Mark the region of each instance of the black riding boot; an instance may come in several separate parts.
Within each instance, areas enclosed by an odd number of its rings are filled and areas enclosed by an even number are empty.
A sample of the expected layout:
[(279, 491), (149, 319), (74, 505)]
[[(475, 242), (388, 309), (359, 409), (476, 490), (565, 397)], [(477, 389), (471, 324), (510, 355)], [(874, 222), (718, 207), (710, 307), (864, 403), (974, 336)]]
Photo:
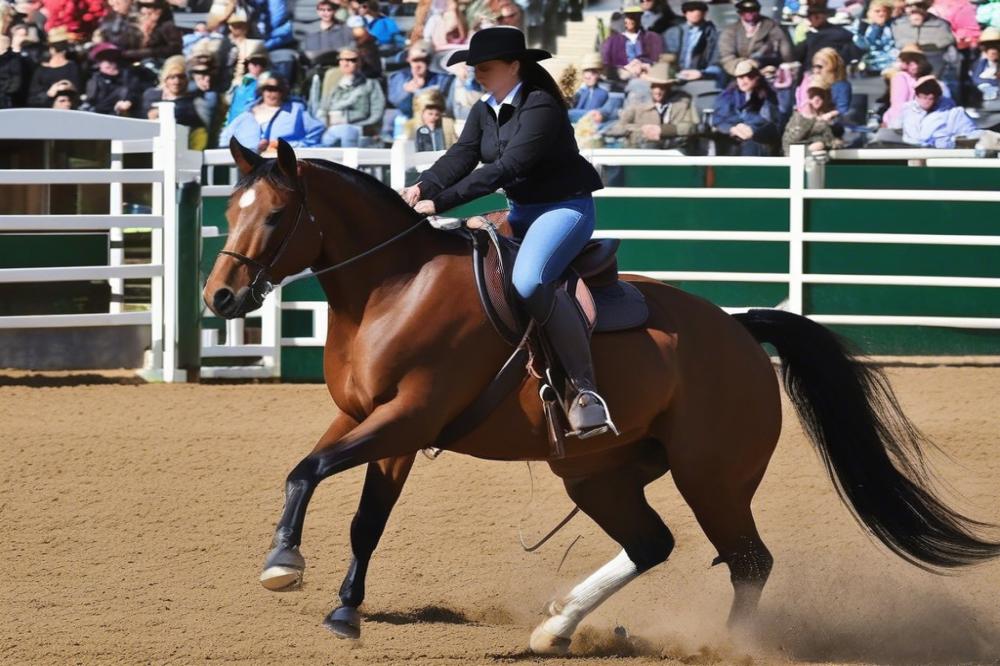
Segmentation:
[(570, 428), (577, 436), (586, 437), (602, 434), (613, 426), (604, 401), (596, 391), (589, 339), (585, 323), (577, 306), (570, 295), (564, 289), (557, 289), (551, 311), (547, 319), (541, 324), (542, 329), (570, 380), (571, 386), (567, 386), (566, 406)]

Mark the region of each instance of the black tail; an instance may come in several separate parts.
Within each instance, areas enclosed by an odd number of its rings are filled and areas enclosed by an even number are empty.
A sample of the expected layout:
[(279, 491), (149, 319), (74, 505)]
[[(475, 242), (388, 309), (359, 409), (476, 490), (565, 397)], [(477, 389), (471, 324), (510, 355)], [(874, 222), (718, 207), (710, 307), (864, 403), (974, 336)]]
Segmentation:
[(855, 513), (856, 518), (896, 554), (919, 567), (931, 570), (969, 565), (1000, 555), (1000, 543), (985, 541), (975, 531), (988, 525), (970, 519), (948, 507), (931, 491), (920, 445), (928, 442), (903, 413), (883, 372), (853, 359), (834, 332), (802, 316), (778, 310), (753, 310), (735, 316), (759, 342), (774, 345), (781, 359), (783, 382), (806, 430), (817, 447), (841, 497)]

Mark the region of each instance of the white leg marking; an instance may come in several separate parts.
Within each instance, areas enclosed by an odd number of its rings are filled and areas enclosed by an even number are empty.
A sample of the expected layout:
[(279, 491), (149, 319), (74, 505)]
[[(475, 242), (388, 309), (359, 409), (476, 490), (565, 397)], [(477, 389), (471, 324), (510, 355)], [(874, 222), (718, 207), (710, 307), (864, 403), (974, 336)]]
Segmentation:
[(589, 613), (639, 575), (636, 565), (630, 559), (623, 549), (618, 555), (572, 589), (562, 604), (560, 612), (543, 623), (542, 628), (550, 634), (563, 638), (570, 638), (578, 625)]

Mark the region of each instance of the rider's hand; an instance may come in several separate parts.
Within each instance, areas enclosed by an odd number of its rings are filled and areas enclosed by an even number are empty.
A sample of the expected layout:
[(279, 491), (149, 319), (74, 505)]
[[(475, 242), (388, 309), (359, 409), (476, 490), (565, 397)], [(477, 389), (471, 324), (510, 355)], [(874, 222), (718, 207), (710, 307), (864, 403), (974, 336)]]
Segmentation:
[(407, 205), (414, 207), (421, 199), (421, 195), (419, 183), (412, 186), (407, 187), (400, 191), (400, 195)]
[(414, 210), (421, 215), (432, 215), (436, 214), (435, 204), (430, 200), (421, 200), (414, 205)]

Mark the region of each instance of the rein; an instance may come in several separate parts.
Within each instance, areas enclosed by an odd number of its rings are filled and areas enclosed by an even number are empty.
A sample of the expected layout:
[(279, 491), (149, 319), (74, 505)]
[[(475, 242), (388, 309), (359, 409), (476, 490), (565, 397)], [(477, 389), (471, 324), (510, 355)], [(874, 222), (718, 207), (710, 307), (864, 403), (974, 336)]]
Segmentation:
[[(262, 304), (264, 299), (275, 287), (269, 273), (283, 254), (298, 228), (304, 212), (308, 214), (309, 221), (318, 226), (315, 217), (306, 206), (306, 195), (303, 189), (293, 227), (285, 236), (268, 264), (262, 262), (237, 252), (226, 250), (220, 250), (219, 254), (230, 256), (242, 264), (258, 269), (249, 286), (250, 292), (257, 304)], [(429, 220), (422, 216), (418, 221), (406, 229), (377, 245), (355, 256), (331, 266), (316, 271), (310, 267), (310, 271), (284, 279), (279, 286), (285, 286), (302, 279), (319, 275), (343, 268), (371, 255), (411, 233)], [(321, 243), (324, 236), (322, 227), (318, 227)]]

